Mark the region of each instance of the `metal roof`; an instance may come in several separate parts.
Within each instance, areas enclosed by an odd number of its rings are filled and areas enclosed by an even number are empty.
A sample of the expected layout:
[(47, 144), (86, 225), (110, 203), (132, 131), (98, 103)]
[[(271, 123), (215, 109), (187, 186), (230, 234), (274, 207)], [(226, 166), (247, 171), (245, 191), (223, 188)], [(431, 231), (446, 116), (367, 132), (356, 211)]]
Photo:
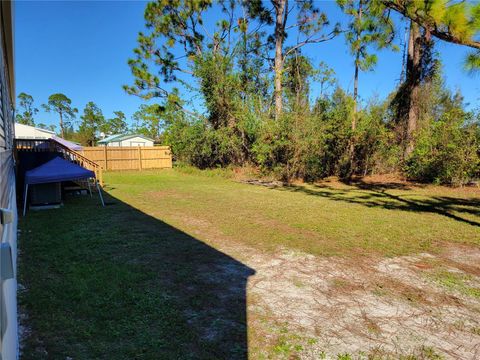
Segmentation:
[(111, 142), (115, 139), (122, 136), (122, 134), (113, 134), (115, 135), (111, 135), (97, 142), (100, 143), (107, 143)]

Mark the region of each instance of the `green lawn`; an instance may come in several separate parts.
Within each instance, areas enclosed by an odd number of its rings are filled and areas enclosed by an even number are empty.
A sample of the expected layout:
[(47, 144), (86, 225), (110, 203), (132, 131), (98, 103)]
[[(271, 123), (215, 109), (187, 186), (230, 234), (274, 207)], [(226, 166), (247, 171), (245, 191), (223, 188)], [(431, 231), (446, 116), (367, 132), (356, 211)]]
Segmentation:
[[(31, 335), (25, 339), (23, 359), (199, 359), (245, 359), (247, 351), (246, 281), (255, 271), (243, 264), (241, 250), (232, 257), (217, 249), (238, 245), (269, 252), (284, 248), (325, 256), (392, 256), (426, 251), (435, 252), (448, 242), (478, 245), (480, 241), (480, 191), (431, 187), (421, 188), (395, 184), (358, 183), (349, 186), (336, 183), (272, 188), (236, 182), (221, 175), (226, 173), (172, 170), (116, 173), (106, 173), (107, 207), (99, 207), (98, 200), (87, 197), (69, 197), (62, 209), (28, 213), (20, 223), (20, 281), (27, 289), (20, 294), (21, 309), (27, 314)], [(225, 288), (225, 278), (215, 282), (216, 267), (220, 262), (230, 268), (228, 297), (219, 296)], [(219, 334), (211, 333), (216, 329), (228, 329)], [(224, 327), (222, 323), (237, 324)]]
[(423, 250), (435, 250), (436, 245), (444, 241), (480, 244), (480, 191), (463, 191), (439, 187), (411, 188), (397, 184), (360, 184), (348, 186), (333, 182), (316, 185), (282, 187), (277, 189), (238, 183), (207, 172), (207, 176), (197, 171), (190, 174), (172, 171), (161, 173), (113, 173), (108, 175), (107, 181), (112, 187), (111, 194), (148, 214), (166, 221), (187, 231), (200, 220), (228, 237), (253, 246), (269, 250), (282, 246), (321, 255), (333, 255), (363, 252), (385, 255), (400, 255)]

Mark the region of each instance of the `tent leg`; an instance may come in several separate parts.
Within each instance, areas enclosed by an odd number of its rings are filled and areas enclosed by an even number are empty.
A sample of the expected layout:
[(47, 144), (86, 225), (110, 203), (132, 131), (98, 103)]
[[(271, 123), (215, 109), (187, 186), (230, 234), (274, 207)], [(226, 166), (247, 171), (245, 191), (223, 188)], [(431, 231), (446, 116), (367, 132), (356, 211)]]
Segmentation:
[(92, 196), (92, 192), (91, 188), (90, 179), (87, 179), (88, 188), (91, 198)]
[(97, 180), (96, 181), (96, 185), (99, 195), (103, 208), (105, 205), (104, 201), (101, 191), (101, 189)]
[(28, 193), (28, 184), (26, 184), (24, 194), (24, 199), (23, 216), (27, 215), (26, 214), (27, 201)]

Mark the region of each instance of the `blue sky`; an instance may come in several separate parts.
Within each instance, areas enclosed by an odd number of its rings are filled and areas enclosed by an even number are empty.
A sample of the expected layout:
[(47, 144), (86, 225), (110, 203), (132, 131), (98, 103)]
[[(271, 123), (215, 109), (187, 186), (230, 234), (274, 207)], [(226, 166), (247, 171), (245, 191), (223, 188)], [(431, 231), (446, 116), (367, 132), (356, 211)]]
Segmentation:
[[(121, 85), (130, 83), (132, 79), (127, 61), (136, 45), (137, 32), (144, 29), (143, 13), (146, 2), (135, 1), (99, 2), (19, 2), (15, 3), (15, 43), (16, 87), (17, 93), (26, 92), (32, 95), (38, 108), (47, 101), (49, 95), (56, 92), (63, 92), (72, 99), (74, 105), (81, 113), (87, 101), (93, 101), (103, 110), (105, 117), (110, 117), (114, 111), (121, 110), (130, 118), (143, 100), (126, 94)], [(444, 64), (444, 72), (448, 86), (453, 89), (460, 88), (470, 108), (478, 107), (480, 101), (480, 76), (467, 75), (462, 69), (462, 62), (468, 50), (458, 46), (438, 42), (437, 49)], [(384, 98), (396, 85), (401, 66), (401, 53), (380, 51), (378, 65), (373, 72), (361, 73), (359, 87), (360, 97), (365, 100), (373, 96)], [(351, 92), (353, 73), (352, 60), (343, 39), (340, 37), (330, 42), (304, 47), (303, 52), (313, 60), (314, 64), (324, 61), (334, 69), (342, 86)], [(340, 21), (343, 17), (333, 1), (320, 1), (316, 4), (326, 12), (333, 22)], [(56, 115), (40, 111), (36, 118), (36, 123), (57, 124)], [(212, 12), (207, 21), (217, 17)]]

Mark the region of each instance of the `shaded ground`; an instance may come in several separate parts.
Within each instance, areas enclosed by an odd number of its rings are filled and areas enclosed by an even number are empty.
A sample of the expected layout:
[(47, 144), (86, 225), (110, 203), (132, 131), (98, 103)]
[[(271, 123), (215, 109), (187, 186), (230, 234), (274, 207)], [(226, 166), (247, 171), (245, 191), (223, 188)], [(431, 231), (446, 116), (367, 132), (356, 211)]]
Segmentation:
[(86, 359), (93, 358), (157, 359), (186, 358), (245, 359), (248, 353), (250, 359), (387, 358), (431, 359), (448, 358), (477, 359), (480, 354), (480, 249), (480, 191), (473, 189), (452, 189), (370, 179), (346, 185), (334, 181), (313, 185), (283, 186), (277, 183), (242, 184), (208, 173), (165, 171), (137, 173), (112, 173), (107, 176), (110, 206), (102, 210), (88, 198), (70, 199), (63, 209), (31, 214), (22, 221), (20, 276), (27, 289), (20, 298), (28, 316), (29, 334), (25, 341), (24, 358)]
[[(107, 208), (102, 208), (90, 197), (67, 197), (67, 204), (63, 209), (29, 213), (22, 221), (19, 242), (21, 249), (19, 276), (22, 290), (19, 294), (21, 321), (24, 336), (21, 347), (23, 359), (244, 359), (247, 355), (246, 291), (248, 277), (254, 274), (253, 269), (180, 230), (146, 214), (111, 196), (106, 196)], [(214, 280), (218, 273), (228, 273), (228, 282)]]

